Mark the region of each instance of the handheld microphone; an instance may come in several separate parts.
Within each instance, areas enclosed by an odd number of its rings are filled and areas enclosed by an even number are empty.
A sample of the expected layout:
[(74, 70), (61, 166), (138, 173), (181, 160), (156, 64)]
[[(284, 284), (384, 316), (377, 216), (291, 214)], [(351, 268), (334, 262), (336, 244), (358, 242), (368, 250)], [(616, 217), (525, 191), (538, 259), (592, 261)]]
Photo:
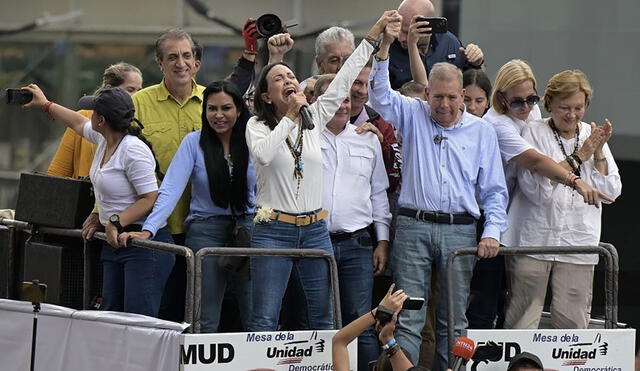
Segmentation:
[(301, 122), (303, 129), (313, 130), (315, 126), (313, 123), (311, 114), (309, 111), (307, 106), (302, 106), (299, 111), (301, 116)]
[(467, 337), (460, 337), (456, 342), (453, 349), (454, 361), (452, 369), (454, 371), (460, 371), (471, 357), (473, 356), (474, 352), (475, 344), (473, 340)]

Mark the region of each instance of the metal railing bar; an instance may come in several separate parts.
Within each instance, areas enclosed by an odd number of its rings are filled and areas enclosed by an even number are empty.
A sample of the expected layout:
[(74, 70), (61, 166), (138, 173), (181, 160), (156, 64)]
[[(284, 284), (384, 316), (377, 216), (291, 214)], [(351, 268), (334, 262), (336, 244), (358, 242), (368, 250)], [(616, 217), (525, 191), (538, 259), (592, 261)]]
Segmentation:
[[(613, 283), (616, 278), (614, 271), (614, 260), (611, 251), (616, 249), (612, 246), (608, 247), (596, 246), (575, 246), (539, 247), (501, 247), (498, 253), (500, 255), (533, 255), (556, 254), (598, 254), (604, 257), (605, 261), (605, 328), (609, 329), (614, 328), (617, 322), (617, 315), (613, 307), (613, 291), (618, 285)], [(452, 352), (455, 339), (455, 327), (453, 295), (449, 294), (453, 289), (453, 264), (454, 260), (457, 256), (477, 254), (477, 247), (468, 247), (454, 250), (448, 255), (446, 272), (447, 278), (447, 326), (449, 358), (449, 365), (453, 363)], [(614, 323), (614, 316), (616, 319)]]
[[(129, 243), (133, 246), (144, 248), (160, 250), (179, 255), (184, 256), (186, 261), (186, 273), (187, 277), (186, 281), (185, 298), (185, 314), (184, 321), (193, 324), (193, 306), (194, 282), (193, 278), (194, 272), (194, 256), (192, 250), (186, 247), (162, 242), (138, 239), (132, 239)], [(39, 233), (80, 238), (82, 238), (81, 229), (69, 229), (41, 226), (37, 229)], [(4, 218), (0, 218), (0, 225), (3, 225), (30, 231), (34, 226), (27, 222)], [(93, 237), (106, 242), (106, 235), (102, 232), (95, 232)], [(85, 260), (87, 255), (84, 254)], [(190, 332), (190, 329), (185, 330)]]
[(200, 326), (199, 322), (202, 291), (202, 261), (204, 257), (213, 255), (218, 256), (242, 256), (246, 257), (261, 256), (293, 257), (294, 258), (319, 258), (324, 259), (329, 263), (330, 274), (331, 290), (333, 298), (332, 303), (334, 326), (337, 330), (342, 327), (339, 286), (338, 283), (338, 273), (337, 264), (333, 255), (324, 250), (318, 249), (282, 249), (230, 247), (209, 247), (200, 249), (196, 254), (195, 259), (195, 272), (194, 305), (195, 309), (194, 322), (194, 332), (200, 333)]

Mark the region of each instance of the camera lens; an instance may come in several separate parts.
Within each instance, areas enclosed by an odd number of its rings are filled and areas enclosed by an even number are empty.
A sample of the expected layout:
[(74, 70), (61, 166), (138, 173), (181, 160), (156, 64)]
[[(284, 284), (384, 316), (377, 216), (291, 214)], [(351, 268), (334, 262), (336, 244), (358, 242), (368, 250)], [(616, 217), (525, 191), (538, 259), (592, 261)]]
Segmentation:
[(273, 14), (265, 14), (256, 19), (256, 25), (258, 33), (264, 38), (268, 38), (276, 34), (283, 32), (282, 22), (278, 16)]

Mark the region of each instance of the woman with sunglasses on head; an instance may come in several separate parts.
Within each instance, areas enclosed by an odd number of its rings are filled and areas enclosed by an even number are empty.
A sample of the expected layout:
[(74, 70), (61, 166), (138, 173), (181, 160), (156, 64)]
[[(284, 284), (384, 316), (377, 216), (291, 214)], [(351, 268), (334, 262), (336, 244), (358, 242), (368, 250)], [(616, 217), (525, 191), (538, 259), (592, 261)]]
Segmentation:
[[(103, 266), (102, 310), (121, 311), (157, 317), (163, 290), (175, 259), (173, 254), (155, 249), (126, 247), (118, 242), (118, 235), (126, 231), (140, 230), (157, 197), (156, 162), (150, 145), (142, 135), (140, 127), (133, 124), (135, 109), (130, 95), (120, 87), (100, 89), (95, 96), (85, 96), (79, 100), (79, 108), (94, 110), (90, 120), (80, 114), (47, 100), (44, 94), (34, 83), (24, 88), (33, 93), (33, 100), (23, 107), (30, 108), (40, 108), (52, 117), (62, 122), (89, 141), (98, 145), (90, 171), (90, 175), (99, 211), (99, 222), (105, 227), (106, 241), (102, 244), (101, 258)], [(171, 242), (170, 232), (166, 229), (156, 235), (154, 241)]]
[[(534, 148), (557, 161), (568, 161), (572, 167), (571, 176), (578, 176), (613, 199), (620, 195), (622, 186), (617, 167), (607, 143), (613, 131), (610, 122), (605, 119), (604, 125), (597, 127), (594, 123), (588, 124), (582, 121), (592, 96), (592, 89), (585, 75), (578, 70), (567, 70), (553, 76), (549, 81), (545, 90), (544, 105), (551, 117), (529, 123), (522, 132), (523, 136)], [(552, 327), (561, 329), (586, 328), (589, 322), (594, 267), (598, 260), (598, 255), (577, 254), (573, 255), (521, 255), (506, 257), (510, 287), (505, 319), (505, 328), (537, 328), (545, 299), (547, 284), (550, 280), (552, 289), (551, 316)], [(520, 168), (517, 175), (518, 187), (514, 194), (509, 212), (509, 228), (502, 236), (504, 243), (513, 246), (597, 246), (600, 239), (602, 210), (588, 206), (576, 199), (574, 190), (550, 181), (528, 170)], [(592, 154), (586, 157), (578, 150), (596, 128), (604, 133)]]
[[(320, 146), (320, 134), (341, 104), (348, 97), (352, 83), (372, 55), (376, 38), (383, 32), (388, 22), (401, 20), (396, 11), (386, 11), (342, 67), (325, 93), (314, 103), (309, 106), (293, 71), (284, 63), (269, 64), (262, 70), (255, 91), (254, 104), (256, 115), (247, 125), (246, 139), (251, 155), (256, 164), (257, 178), (257, 201), (258, 209), (252, 237), (252, 248), (288, 248), (321, 249), (333, 253), (325, 219), (327, 212), (321, 209), (322, 157)], [(251, 270), (253, 301), (253, 312), (248, 331), (273, 331), (277, 328), (282, 299), (290, 276), (294, 273), (299, 279), (305, 298), (309, 327), (313, 329), (328, 329), (333, 327), (330, 297), (329, 270), (325, 262), (314, 259), (296, 259), (280, 257), (251, 257)], [(310, 112), (313, 129), (303, 128), (301, 108)]]
[[(165, 175), (153, 210), (142, 227), (142, 231), (122, 234), (119, 239), (125, 244), (128, 238), (150, 239), (163, 227), (189, 182), (191, 186), (190, 210), (185, 222), (186, 236), (186, 245), (196, 253), (202, 248), (232, 246), (232, 231), (239, 226), (251, 229), (255, 202), (255, 170), (250, 160), (245, 138), (246, 123), (251, 116), (238, 89), (231, 81), (212, 82), (203, 92), (202, 129), (188, 134), (183, 139)], [(218, 265), (219, 257), (211, 256), (203, 260), (202, 273), (201, 332), (206, 333), (218, 332), (223, 298), (227, 290), (232, 291), (238, 303), (242, 324), (246, 328), (251, 308), (250, 279), (245, 275), (234, 275)]]

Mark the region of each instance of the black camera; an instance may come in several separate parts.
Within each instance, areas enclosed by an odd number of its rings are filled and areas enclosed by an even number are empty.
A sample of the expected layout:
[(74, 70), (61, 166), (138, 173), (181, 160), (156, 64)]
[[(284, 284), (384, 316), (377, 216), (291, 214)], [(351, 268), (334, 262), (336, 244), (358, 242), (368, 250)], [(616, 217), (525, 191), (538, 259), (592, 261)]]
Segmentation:
[(267, 13), (269, 14), (264, 14), (257, 18), (257, 20), (255, 21), (258, 34), (262, 37), (267, 39), (274, 35), (287, 32), (286, 27), (282, 23), (281, 19), (277, 15)]

